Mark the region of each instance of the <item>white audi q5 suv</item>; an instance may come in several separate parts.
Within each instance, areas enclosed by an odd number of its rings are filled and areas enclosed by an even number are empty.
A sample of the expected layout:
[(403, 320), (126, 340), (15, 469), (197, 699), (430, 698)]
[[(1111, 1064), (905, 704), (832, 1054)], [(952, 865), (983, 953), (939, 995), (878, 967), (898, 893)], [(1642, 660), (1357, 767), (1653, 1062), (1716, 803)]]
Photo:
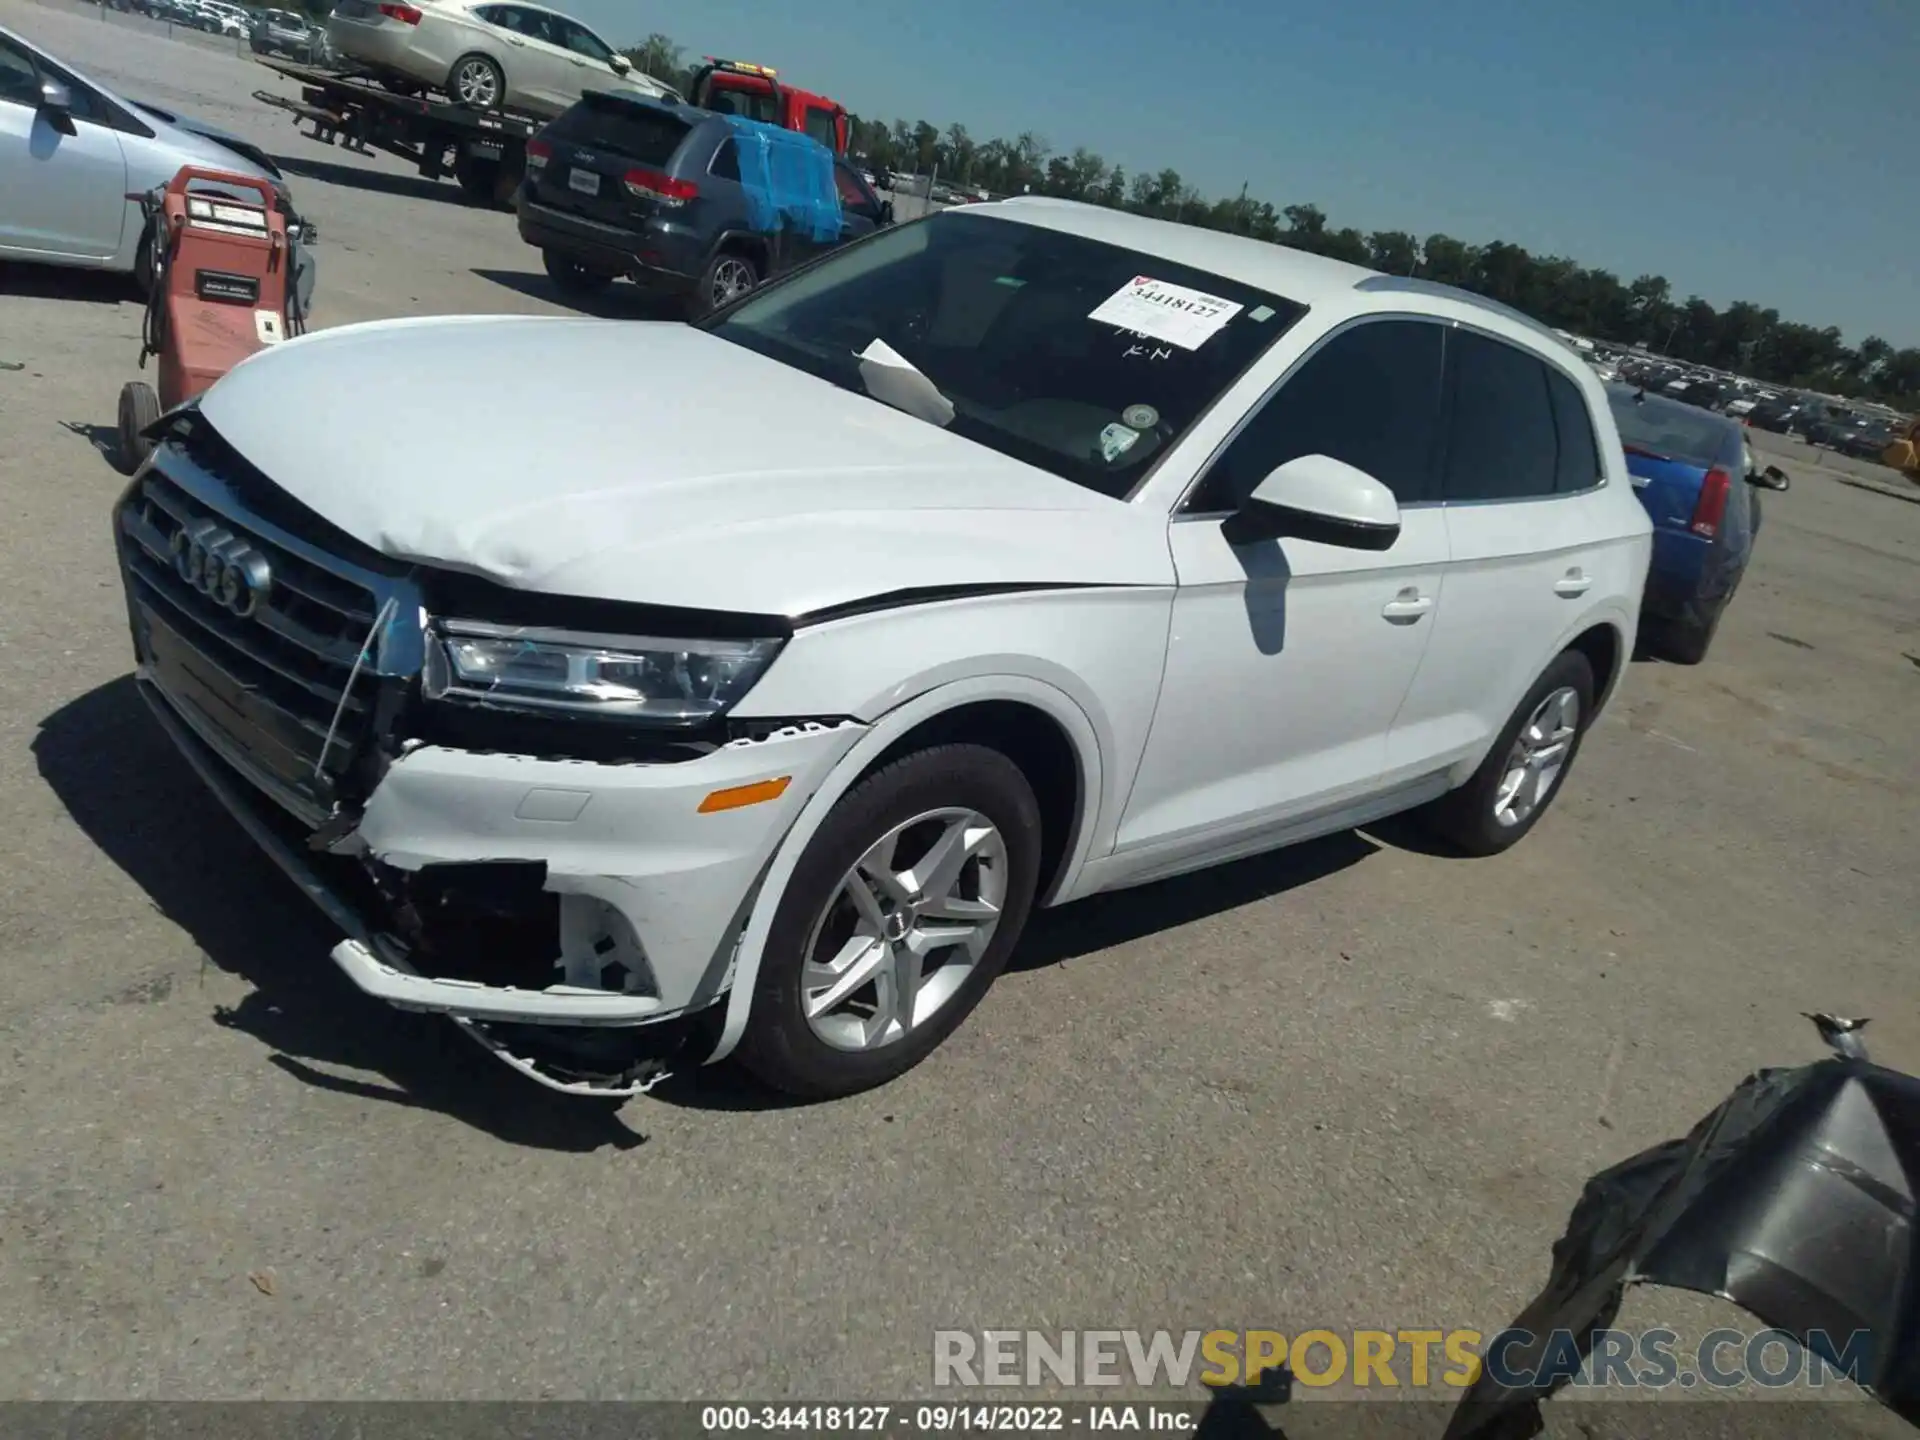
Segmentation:
[(445, 1016), (529, 1077), (577, 1093), (633, 1093), (673, 1066), (736, 1054), (775, 1087), (824, 1098), (889, 1080), (925, 1058), (969, 1014), (1014, 951), (1033, 910), (1197, 869), (1414, 808), (1468, 853), (1499, 852), (1540, 822), (1629, 656), (1651, 542), (1599, 380), (1544, 327), (1467, 295), (1250, 240), (1062, 202), (1020, 198), (882, 230), (692, 326), (504, 316), (399, 320), (320, 332), (271, 348), (163, 422), (165, 438), (115, 511), (141, 682), (162, 724), (238, 817), (343, 930), (333, 958), (365, 993)]

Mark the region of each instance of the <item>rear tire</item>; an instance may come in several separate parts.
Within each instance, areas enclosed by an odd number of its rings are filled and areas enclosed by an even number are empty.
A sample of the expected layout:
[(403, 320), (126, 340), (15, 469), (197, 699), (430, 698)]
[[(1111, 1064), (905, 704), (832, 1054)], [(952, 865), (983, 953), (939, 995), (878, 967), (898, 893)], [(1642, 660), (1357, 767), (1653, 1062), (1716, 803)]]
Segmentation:
[(505, 87), (504, 72), (498, 63), (487, 56), (476, 52), (464, 55), (455, 61), (449, 72), (446, 88), (454, 103), (466, 109), (481, 110), (499, 109), (504, 103)]
[(1571, 650), (1560, 653), (1530, 688), (1469, 782), (1425, 808), (1420, 818), (1432, 830), (1471, 856), (1491, 856), (1509, 848), (1529, 833), (1559, 793), (1592, 717), (1596, 685), (1591, 665), (1583, 654)]
[(761, 283), (763, 272), (755, 257), (737, 250), (720, 250), (709, 260), (687, 301), (687, 319), (697, 321), (750, 292)]
[(1656, 648), (1661, 657), (1675, 663), (1685, 665), (1698, 665), (1704, 661), (1725, 611), (1724, 601), (1703, 622), (1673, 621), (1657, 633)]
[(132, 278), (138, 294), (143, 300), (150, 297), (157, 278), (150, 232), (139, 241), (133, 265)]
[[(1036, 892), (1041, 848), (1041, 816), (1031, 788), (1018, 766), (998, 751), (974, 744), (948, 744), (908, 755), (866, 778), (839, 800), (805, 850), (779, 902), (756, 980), (750, 1015), (739, 1052), (743, 1064), (769, 1086), (809, 1100), (843, 1096), (886, 1083), (919, 1063), (956, 1029), (988, 989), (1022, 934)], [(836, 998), (835, 974), (851, 982), (856, 970), (873, 978)], [(963, 926), (978, 946), (938, 942), (941, 935), (960, 935)], [(958, 859), (937, 863), (944, 841)]]
[(589, 297), (603, 292), (614, 277), (590, 269), (584, 265), (551, 249), (543, 249), (541, 253), (546, 273), (560, 291), (570, 297)]

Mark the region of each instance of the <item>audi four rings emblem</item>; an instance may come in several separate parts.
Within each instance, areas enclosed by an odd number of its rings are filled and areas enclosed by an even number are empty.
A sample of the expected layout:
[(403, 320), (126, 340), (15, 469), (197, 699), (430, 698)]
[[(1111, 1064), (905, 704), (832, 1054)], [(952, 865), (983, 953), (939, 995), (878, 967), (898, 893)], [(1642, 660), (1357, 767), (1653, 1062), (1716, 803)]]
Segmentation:
[(272, 584), (271, 569), (265, 556), (240, 539), (210, 521), (202, 520), (182, 527), (170, 541), (174, 566), (183, 580), (241, 619), (253, 616), (265, 600)]

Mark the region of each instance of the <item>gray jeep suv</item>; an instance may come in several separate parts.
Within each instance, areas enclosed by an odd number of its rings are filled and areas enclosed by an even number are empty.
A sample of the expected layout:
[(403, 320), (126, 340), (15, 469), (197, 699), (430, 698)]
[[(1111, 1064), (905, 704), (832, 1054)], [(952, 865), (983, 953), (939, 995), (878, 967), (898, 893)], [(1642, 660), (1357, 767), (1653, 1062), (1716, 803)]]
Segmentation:
[[(528, 142), (526, 177), (515, 198), (520, 235), (541, 251), (547, 272), (563, 291), (577, 296), (595, 292), (621, 276), (684, 301), (689, 318), (699, 318), (781, 272), (891, 222), (892, 212), (850, 164), (807, 137), (704, 110), (606, 93), (590, 93)], [(791, 193), (801, 180), (812, 179), (817, 192), (830, 165), (832, 195), (814, 194), (803, 224), (791, 206), (769, 205), (767, 184), (752, 177), (768, 172)], [(754, 149), (773, 151), (773, 164), (755, 170)]]

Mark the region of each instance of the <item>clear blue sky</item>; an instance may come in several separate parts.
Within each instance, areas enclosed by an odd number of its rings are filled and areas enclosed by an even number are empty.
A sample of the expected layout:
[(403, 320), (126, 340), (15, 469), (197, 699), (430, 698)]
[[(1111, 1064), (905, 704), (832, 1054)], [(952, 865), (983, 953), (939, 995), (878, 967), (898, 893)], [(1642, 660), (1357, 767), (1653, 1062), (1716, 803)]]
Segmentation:
[(1808, 324), (1841, 326), (1850, 344), (1873, 332), (1898, 346), (1920, 345), (1920, 0), (1534, 0), (1353, 0), (1308, 4), (1247, 0), (716, 0), (558, 0), (621, 45), (659, 29), (688, 50), (771, 64), (798, 85), (828, 93), (864, 117), (964, 123), (977, 140), (1035, 130), (1061, 151), (1083, 144), (1132, 171), (1170, 166), (1209, 197), (1249, 190), (1274, 204), (1317, 203), (1333, 224), (1509, 241), (1634, 276), (1664, 273), (1679, 300), (1696, 293), (1718, 306), (1747, 298)]

